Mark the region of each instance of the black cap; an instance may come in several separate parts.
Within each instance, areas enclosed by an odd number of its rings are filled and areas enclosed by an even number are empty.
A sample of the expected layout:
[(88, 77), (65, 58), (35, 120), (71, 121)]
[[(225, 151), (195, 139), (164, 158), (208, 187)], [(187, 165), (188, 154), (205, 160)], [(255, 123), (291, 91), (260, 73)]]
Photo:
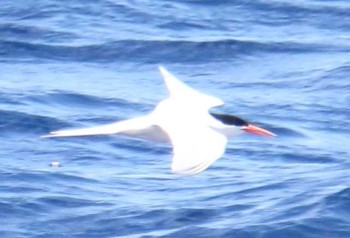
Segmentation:
[(224, 124), (228, 125), (241, 126), (248, 126), (248, 122), (236, 116), (231, 115), (223, 114), (210, 113), (213, 117), (220, 121)]

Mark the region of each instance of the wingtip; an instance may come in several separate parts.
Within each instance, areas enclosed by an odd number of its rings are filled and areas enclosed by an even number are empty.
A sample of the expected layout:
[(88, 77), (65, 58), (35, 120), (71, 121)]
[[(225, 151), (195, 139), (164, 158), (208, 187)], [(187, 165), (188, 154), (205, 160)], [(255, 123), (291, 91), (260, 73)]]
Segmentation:
[(160, 72), (164, 71), (166, 69), (161, 65), (159, 65), (158, 68)]
[[(182, 89), (180, 88), (184, 88), (188, 87), (181, 84), (184, 84), (166, 69), (163, 66), (159, 65), (158, 67), (161, 74), (170, 94), (172, 94), (176, 93)], [(186, 88), (185, 90), (187, 90)]]
[(48, 133), (49, 134), (41, 135), (40, 138), (48, 138), (61, 137), (62, 135), (62, 131), (52, 131)]
[(163, 76), (165, 78), (170, 74), (168, 70), (162, 66), (160, 65), (159, 64), (158, 68), (160, 72)]
[(51, 131), (49, 134), (41, 135), (40, 138), (49, 138), (54, 137), (54, 135)]

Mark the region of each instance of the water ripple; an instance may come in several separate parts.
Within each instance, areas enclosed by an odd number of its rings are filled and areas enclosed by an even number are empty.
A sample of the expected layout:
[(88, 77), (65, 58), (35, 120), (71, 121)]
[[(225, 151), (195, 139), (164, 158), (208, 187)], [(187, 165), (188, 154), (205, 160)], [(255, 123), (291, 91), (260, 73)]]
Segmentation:
[(172, 62), (177, 62), (177, 59), (181, 59), (181, 62), (200, 61), (217, 61), (225, 60), (225, 57), (233, 58), (232, 56), (238, 57), (241, 55), (249, 55), (263, 53), (283, 53), (332, 52), (342, 52), (345, 48), (330, 45), (308, 44), (288, 42), (271, 42), (267, 43), (261, 42), (234, 40), (224, 40), (200, 42), (194, 41), (164, 41), (124, 40), (109, 43), (96, 45), (76, 46), (75, 47), (58, 45), (38, 44), (15, 41), (0, 41), (0, 45), (1, 53), (8, 58), (16, 58), (20, 55), (25, 58), (32, 58), (71, 61), (103, 62), (107, 62), (111, 60), (120, 61), (133, 61), (145, 63)]

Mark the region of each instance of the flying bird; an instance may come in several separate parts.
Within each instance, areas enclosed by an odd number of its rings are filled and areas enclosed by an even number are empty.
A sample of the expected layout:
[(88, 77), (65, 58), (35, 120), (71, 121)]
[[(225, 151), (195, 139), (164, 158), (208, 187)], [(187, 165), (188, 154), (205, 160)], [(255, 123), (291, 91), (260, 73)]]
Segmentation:
[(221, 99), (196, 91), (182, 82), (163, 67), (158, 67), (164, 79), (167, 88), (169, 92), (169, 96), (158, 104), (153, 111), (146, 115), (105, 125), (87, 128), (55, 131), (41, 137), (66, 137), (120, 134), (155, 141), (166, 141), (170, 142), (173, 148), (173, 153), (171, 169), (173, 173), (192, 174), (198, 173), (206, 169), (224, 154), (228, 138), (233, 137), (245, 132), (266, 136), (275, 136), (275, 134), (269, 131), (249, 123), (241, 118), (232, 115), (220, 114), (209, 112), (209, 109), (225, 104)]

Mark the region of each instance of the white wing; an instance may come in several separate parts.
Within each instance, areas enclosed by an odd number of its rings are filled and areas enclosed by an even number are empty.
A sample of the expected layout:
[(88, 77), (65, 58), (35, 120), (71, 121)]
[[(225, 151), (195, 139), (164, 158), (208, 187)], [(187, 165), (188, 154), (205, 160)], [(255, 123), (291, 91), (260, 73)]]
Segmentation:
[(79, 129), (65, 130), (54, 131), (47, 135), (41, 137), (71, 137), (78, 136), (101, 135), (107, 135), (120, 133), (121, 134), (137, 137), (159, 141), (164, 141), (166, 136), (164, 132), (156, 125), (154, 125), (150, 116), (144, 116), (135, 118), (114, 123), (100, 126)]
[(176, 173), (191, 174), (199, 173), (207, 168), (224, 154), (227, 142), (227, 138), (223, 135), (210, 128), (191, 128), (193, 129), (190, 133), (186, 131), (178, 132), (169, 134), (173, 147), (172, 171)]
[(224, 103), (221, 99), (208, 95), (199, 92), (193, 89), (182, 82), (177, 78), (160, 65), (159, 68), (160, 72), (162, 75), (168, 90), (171, 98), (173, 98), (177, 100), (183, 104), (189, 104), (196, 107), (200, 107), (201, 109), (208, 110), (213, 107), (222, 105)]

